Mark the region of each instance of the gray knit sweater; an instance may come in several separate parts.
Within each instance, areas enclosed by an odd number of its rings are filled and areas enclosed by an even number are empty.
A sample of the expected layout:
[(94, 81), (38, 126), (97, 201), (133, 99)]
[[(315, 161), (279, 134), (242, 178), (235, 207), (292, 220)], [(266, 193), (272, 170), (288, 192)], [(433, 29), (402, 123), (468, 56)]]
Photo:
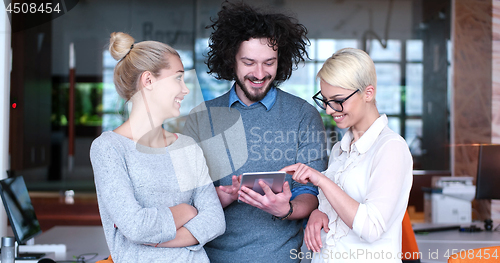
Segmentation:
[[(326, 145), (326, 134), (318, 111), (306, 101), (278, 89), (276, 102), (269, 111), (260, 103), (246, 107), (236, 101), (229, 109), (229, 92), (198, 107), (189, 116), (185, 126), (185, 133), (200, 143), (206, 157), (211, 176), (216, 185), (231, 185), (231, 175), (239, 175), (246, 172), (276, 171), (288, 165), (302, 162), (320, 171), (325, 170), (327, 162)], [(216, 263), (227, 262), (298, 262), (297, 256), (293, 259), (292, 249), (299, 249), (303, 240), (302, 220), (273, 220), (271, 215), (259, 209), (244, 203), (234, 202), (224, 209), (227, 227), (225, 234), (208, 243), (205, 248), (211, 261)], [(292, 188), (296, 189), (302, 185), (287, 176), (287, 180)]]
[[(107, 243), (114, 262), (118, 263), (123, 262), (209, 262), (203, 247), (204, 244), (224, 232), (225, 223), (221, 206), (214, 188), (211, 183), (201, 149), (189, 137), (181, 135), (172, 145), (164, 148), (151, 148), (139, 145), (127, 138), (112, 132), (105, 132), (92, 143), (90, 154), (95, 180), (99, 209)], [(164, 242), (173, 239), (177, 233), (172, 214), (169, 208), (180, 203), (190, 204), (197, 208), (199, 214), (184, 225), (199, 242), (199, 245), (181, 248), (156, 248), (143, 244)]]

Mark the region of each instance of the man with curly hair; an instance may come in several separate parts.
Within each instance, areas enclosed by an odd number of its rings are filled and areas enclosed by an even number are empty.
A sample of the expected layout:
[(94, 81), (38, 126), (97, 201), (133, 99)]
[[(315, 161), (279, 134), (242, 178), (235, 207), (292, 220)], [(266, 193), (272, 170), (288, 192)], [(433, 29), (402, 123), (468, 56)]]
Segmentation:
[[(185, 126), (185, 132), (199, 142), (204, 151), (212, 178), (224, 210), (227, 225), (225, 234), (206, 244), (205, 249), (212, 262), (299, 262), (298, 256), (303, 238), (302, 221), (318, 206), (317, 189), (312, 184), (304, 185), (294, 181), (287, 174), (282, 193), (275, 193), (263, 182), (259, 182), (266, 195), (262, 195), (246, 187), (240, 188), (240, 174), (247, 172), (277, 171), (286, 166), (297, 163), (304, 163), (320, 171), (325, 170), (327, 162), (326, 147), (326, 134), (319, 112), (309, 103), (278, 88), (279, 84), (289, 79), (294, 69), (308, 57), (306, 47), (309, 42), (306, 28), (295, 19), (284, 14), (259, 12), (246, 4), (224, 2), (216, 20), (208, 27), (214, 30), (211, 36), (207, 63), (210, 73), (220, 80), (236, 81), (230, 91), (219, 97), (204, 103), (203, 111), (190, 115)], [(238, 121), (242, 122), (242, 130), (237, 129)], [(222, 147), (216, 146), (217, 139), (222, 143)]]

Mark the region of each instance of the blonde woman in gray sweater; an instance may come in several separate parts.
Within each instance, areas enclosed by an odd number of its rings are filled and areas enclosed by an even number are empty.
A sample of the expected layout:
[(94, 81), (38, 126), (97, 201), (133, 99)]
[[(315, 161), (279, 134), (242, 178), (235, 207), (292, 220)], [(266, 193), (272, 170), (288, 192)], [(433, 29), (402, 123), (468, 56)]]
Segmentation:
[(226, 228), (222, 208), (210, 178), (202, 151), (191, 138), (180, 134), (170, 133), (162, 128), (162, 124), (165, 119), (179, 116), (181, 103), (183, 99), (189, 92), (184, 82), (184, 69), (178, 53), (168, 45), (153, 41), (146, 41), (135, 43), (130, 35), (120, 32), (111, 34), (109, 50), (114, 59), (118, 60), (114, 74), (114, 82), (119, 95), (133, 104), (129, 119), (113, 131), (105, 132), (92, 143), (90, 154), (94, 174), (100, 214), (108, 246), (113, 262), (209, 262), (202, 245), (222, 234)]

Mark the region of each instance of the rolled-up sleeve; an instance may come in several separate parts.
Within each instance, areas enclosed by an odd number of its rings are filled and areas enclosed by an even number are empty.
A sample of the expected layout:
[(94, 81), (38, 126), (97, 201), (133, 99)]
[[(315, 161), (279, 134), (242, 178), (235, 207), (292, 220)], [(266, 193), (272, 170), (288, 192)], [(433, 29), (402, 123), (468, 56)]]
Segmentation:
[(366, 196), (360, 203), (353, 221), (353, 231), (361, 238), (370, 243), (380, 239), (381, 235), (387, 231), (393, 223), (402, 223), (400, 222), (395, 222), (399, 214), (403, 214), (406, 209), (408, 197), (412, 182), (412, 158), (407, 145), (403, 140), (398, 140), (394, 139), (387, 142), (381, 147), (375, 155), (371, 168), (371, 172)]

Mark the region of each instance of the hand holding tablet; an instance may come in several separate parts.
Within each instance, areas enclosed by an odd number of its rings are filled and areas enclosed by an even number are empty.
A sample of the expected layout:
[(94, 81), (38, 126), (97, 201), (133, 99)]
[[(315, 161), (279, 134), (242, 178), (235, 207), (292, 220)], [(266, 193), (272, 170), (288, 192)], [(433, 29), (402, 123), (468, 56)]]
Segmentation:
[(248, 173), (242, 174), (238, 200), (238, 202), (245, 203), (260, 209), (274, 216), (273, 219), (277, 218), (283, 220), (288, 218), (293, 212), (292, 203), (289, 201), (292, 195), (288, 182), (285, 182), (286, 172), (282, 171), (272, 172)]
[(286, 172), (274, 171), (272, 172), (261, 172), (247, 173), (243, 173), (241, 181), (240, 188), (241, 190), (241, 186), (245, 186), (250, 189), (264, 196), (264, 191), (260, 185), (259, 186), (259, 181), (262, 181), (268, 185), (275, 194), (283, 192), (283, 185), (285, 180)]

